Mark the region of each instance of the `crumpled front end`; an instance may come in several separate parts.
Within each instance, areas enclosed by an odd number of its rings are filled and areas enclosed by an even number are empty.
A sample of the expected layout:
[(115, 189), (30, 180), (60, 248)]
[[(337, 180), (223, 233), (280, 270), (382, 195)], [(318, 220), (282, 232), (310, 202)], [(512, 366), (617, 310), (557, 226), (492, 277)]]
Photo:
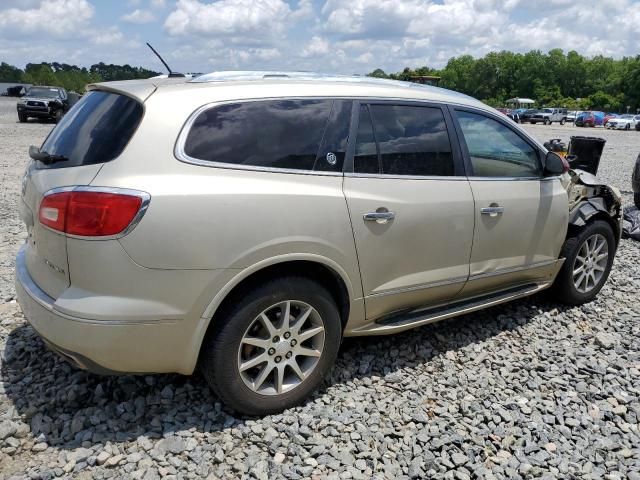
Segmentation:
[(600, 217), (608, 221), (613, 227), (617, 242), (621, 238), (623, 217), (622, 198), (620, 191), (615, 187), (605, 184), (594, 175), (588, 172), (576, 169), (570, 171), (562, 177), (562, 181), (568, 193), (569, 201), (569, 226), (575, 228), (584, 227), (588, 221), (595, 217)]

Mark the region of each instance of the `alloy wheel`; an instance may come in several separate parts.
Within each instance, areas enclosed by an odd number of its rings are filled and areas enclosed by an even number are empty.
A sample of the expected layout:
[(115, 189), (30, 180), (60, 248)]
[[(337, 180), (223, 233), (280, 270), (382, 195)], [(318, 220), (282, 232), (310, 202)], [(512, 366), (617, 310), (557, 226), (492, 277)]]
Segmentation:
[(573, 280), (576, 290), (582, 293), (587, 293), (594, 289), (600, 282), (605, 273), (607, 267), (609, 256), (608, 243), (606, 238), (602, 235), (598, 233), (591, 236), (586, 239), (580, 248), (574, 262), (573, 269)]
[(278, 395), (289, 392), (301, 384), (315, 369), (323, 353), (325, 338), (325, 328), (323, 320), (315, 308), (304, 302), (292, 300), (288, 300), (271, 306), (260, 313), (253, 321), (242, 337), (238, 351), (237, 366), (244, 384), (254, 392), (263, 395)]

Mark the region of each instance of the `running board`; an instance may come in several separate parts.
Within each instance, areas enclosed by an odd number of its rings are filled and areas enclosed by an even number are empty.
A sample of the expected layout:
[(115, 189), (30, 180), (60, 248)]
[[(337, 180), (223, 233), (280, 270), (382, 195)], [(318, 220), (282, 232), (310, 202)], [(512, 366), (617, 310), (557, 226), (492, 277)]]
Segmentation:
[(548, 287), (551, 283), (531, 283), (493, 293), (430, 308), (392, 314), (362, 326), (349, 332), (349, 336), (372, 335), (394, 333), (452, 317), (468, 313), (531, 295)]

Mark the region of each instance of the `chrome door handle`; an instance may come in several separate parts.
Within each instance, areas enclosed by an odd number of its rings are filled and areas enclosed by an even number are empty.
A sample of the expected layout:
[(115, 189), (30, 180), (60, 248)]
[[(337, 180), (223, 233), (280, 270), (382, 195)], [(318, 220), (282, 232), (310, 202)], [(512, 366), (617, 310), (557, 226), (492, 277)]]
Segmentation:
[(504, 207), (498, 206), (492, 206), (490, 207), (485, 207), (481, 208), (481, 214), (484, 214), (492, 216), (496, 216), (496, 215), (504, 213)]
[(395, 219), (395, 213), (390, 211), (378, 211), (374, 212), (370, 212), (363, 215), (363, 219), (366, 221), (375, 221), (379, 223), (386, 223), (390, 220)]

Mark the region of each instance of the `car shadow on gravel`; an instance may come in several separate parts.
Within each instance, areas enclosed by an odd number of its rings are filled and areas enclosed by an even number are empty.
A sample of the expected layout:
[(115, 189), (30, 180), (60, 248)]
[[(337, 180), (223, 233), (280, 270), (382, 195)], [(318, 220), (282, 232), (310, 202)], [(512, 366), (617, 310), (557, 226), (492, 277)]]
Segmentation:
[[(30, 326), (25, 324), (11, 331), (7, 338), (1, 372), (5, 394), (29, 428), (35, 443), (44, 442), (57, 449), (71, 449), (109, 442), (125, 442), (146, 437), (153, 440), (178, 431), (194, 429), (200, 432), (213, 432), (243, 423), (246, 418), (236, 417), (222, 405), (198, 373), (191, 377), (174, 374), (106, 376), (94, 375), (71, 366), (48, 349)], [(545, 297), (539, 295), (531, 299), (493, 308), (390, 336), (349, 338), (345, 339), (331, 377), (315, 395), (315, 399), (330, 393), (331, 385), (374, 376), (384, 377), (407, 368), (414, 368), (431, 362), (435, 357), (479, 343), (504, 332), (516, 330), (530, 322), (536, 316), (555, 309), (561, 311), (566, 308), (547, 301)]]

